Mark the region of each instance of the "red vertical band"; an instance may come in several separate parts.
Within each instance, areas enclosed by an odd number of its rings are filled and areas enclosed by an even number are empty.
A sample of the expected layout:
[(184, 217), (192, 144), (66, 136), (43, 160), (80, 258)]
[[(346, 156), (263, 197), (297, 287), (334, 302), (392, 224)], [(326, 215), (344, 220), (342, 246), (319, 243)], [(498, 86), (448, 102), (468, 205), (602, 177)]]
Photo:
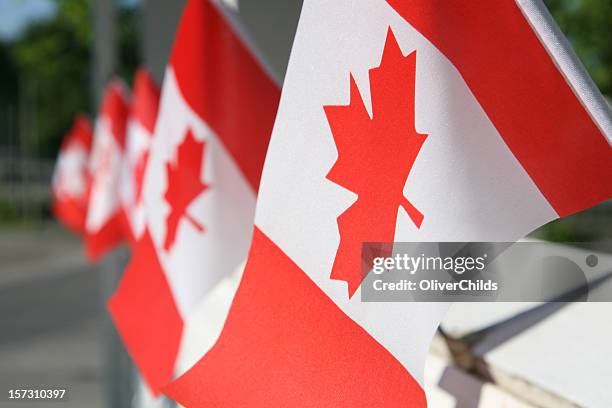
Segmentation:
[(147, 70), (140, 68), (136, 73), (134, 78), (132, 104), (132, 117), (136, 119), (152, 136), (157, 117), (160, 94), (159, 88)]
[(559, 216), (565, 216), (612, 197), (612, 149), (602, 133), (583, 106), (525, 18), (514, 0), (411, 0), (386, 0), (396, 11), (440, 50), (454, 64), (508, 146)]
[(125, 145), (126, 128), (129, 111), (128, 102), (125, 88), (120, 80), (114, 79), (108, 85), (104, 94), (100, 110), (99, 116), (106, 117), (110, 124), (112, 134), (119, 146), (123, 149)]
[(172, 53), (170, 64), (175, 72), (180, 90), (192, 109), (212, 128), (234, 159), (252, 188), (257, 193), (266, 153), (280, 96), (279, 88), (267, 75), (253, 56), (217, 9), (206, 0), (193, 0), (188, 3), (182, 18)]
[(79, 144), (89, 153), (92, 145), (93, 133), (91, 123), (88, 117), (83, 114), (77, 114), (72, 127), (65, 139), (62, 145), (61, 151), (63, 151), (74, 144)]
[(123, 276), (118, 288), (109, 301), (107, 307), (127, 349), (153, 393), (157, 395), (162, 387), (171, 381), (182, 335), (183, 321), (174, 301), (173, 295), (158, 259), (155, 248), (148, 231), (145, 231)]

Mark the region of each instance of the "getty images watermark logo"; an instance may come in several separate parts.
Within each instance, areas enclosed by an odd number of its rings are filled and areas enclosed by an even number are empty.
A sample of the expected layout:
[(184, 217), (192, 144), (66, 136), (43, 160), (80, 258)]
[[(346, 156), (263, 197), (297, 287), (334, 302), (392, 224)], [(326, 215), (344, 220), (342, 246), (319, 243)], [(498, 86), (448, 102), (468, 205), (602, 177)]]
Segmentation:
[(612, 257), (609, 245), (600, 244), (597, 248), (584, 244), (562, 245), (536, 241), (513, 243), (473, 242), (437, 243), (365, 243), (362, 249), (362, 272), (364, 277), (361, 287), (361, 299), (365, 302), (396, 301), (612, 301)]
[[(444, 271), (448, 274), (462, 275), (467, 272), (482, 272), (486, 267), (487, 253), (475, 257), (471, 256), (427, 256), (423, 253), (417, 256), (412, 256), (406, 253), (398, 254), (391, 256), (381, 256), (373, 258), (371, 273), (377, 275), (390, 274), (394, 272), (404, 272), (413, 277), (418, 273)], [(452, 282), (443, 282), (436, 279), (402, 279), (398, 281), (390, 280), (381, 277), (373, 280), (373, 288), (377, 291), (393, 291), (397, 290), (420, 291), (442, 290), (451, 291), (476, 291), (480, 290), (491, 291), (498, 291), (498, 283), (490, 280), (485, 281), (479, 280), (463, 279)]]

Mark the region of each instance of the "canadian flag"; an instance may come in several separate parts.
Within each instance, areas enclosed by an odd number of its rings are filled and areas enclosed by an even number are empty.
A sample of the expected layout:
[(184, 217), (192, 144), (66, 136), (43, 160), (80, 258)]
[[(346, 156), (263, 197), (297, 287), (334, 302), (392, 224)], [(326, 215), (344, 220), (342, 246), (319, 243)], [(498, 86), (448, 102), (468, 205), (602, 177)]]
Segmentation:
[(280, 91), (226, 17), (227, 10), (222, 5), (204, 0), (190, 0), (183, 13), (163, 83), (158, 118), (150, 148), (142, 195), (146, 209), (145, 230), (116, 292), (109, 302), (109, 310), (128, 350), (154, 395), (172, 379), (181, 340), (184, 321), (205, 294), (246, 259), (252, 233), (256, 194), (278, 103)]
[(108, 84), (104, 93), (99, 113), (95, 125), (93, 146), (90, 161), (90, 173), (93, 175), (86, 222), (86, 250), (89, 260), (95, 260), (124, 240), (126, 230), (124, 214), (119, 197), (119, 184), (125, 141), (127, 120), (129, 113), (128, 97), (126, 88), (120, 80), (115, 79)]
[(133, 84), (130, 116), (128, 120), (124, 156), (122, 163), (119, 191), (121, 202), (126, 217), (128, 229), (127, 234), (134, 245), (144, 233), (145, 209), (142, 197), (144, 175), (149, 154), (149, 150), (156, 121), (160, 94), (159, 89), (152, 77), (144, 68), (140, 68), (135, 74)]
[(555, 26), (540, 1), (438, 0), (308, 0), (304, 2), (259, 191), (254, 234), (244, 273), (218, 341), (195, 366), (163, 391), (184, 406), (287, 407), (337, 406), (426, 407), (423, 383), (424, 361), (433, 335), (449, 304), (438, 303), (365, 303), (360, 300), (362, 242), (421, 241), (514, 241), (547, 221), (578, 211), (612, 197), (612, 161), (610, 112), (556, 32)]
[(61, 147), (56, 163), (52, 180), (53, 211), (57, 219), (76, 233), (84, 234), (91, 177), (88, 168), (92, 139), (91, 123), (85, 115), (77, 115), (72, 127), (65, 137)]

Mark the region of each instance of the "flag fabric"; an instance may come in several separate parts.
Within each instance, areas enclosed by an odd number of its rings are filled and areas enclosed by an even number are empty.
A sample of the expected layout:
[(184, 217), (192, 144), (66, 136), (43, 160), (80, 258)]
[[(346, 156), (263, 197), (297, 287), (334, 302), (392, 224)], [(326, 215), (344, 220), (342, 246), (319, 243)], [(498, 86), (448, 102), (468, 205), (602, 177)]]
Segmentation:
[(85, 225), (91, 176), (88, 168), (92, 139), (92, 130), (90, 120), (85, 115), (77, 115), (72, 127), (65, 137), (60, 150), (56, 163), (52, 180), (53, 211), (57, 219), (70, 229), (79, 234), (85, 234)]
[(128, 229), (127, 234), (132, 244), (135, 244), (144, 232), (145, 209), (142, 198), (143, 180), (152, 137), (157, 117), (160, 90), (149, 73), (143, 68), (139, 68), (134, 77), (130, 114), (127, 125), (126, 139), (124, 157), (122, 163), (119, 194), (127, 222)]
[(218, 338), (225, 322), (227, 315), (240, 281), (245, 266), (243, 262), (230, 274), (222, 279), (210, 290), (206, 293), (202, 299), (194, 308), (184, 322), (182, 339), (174, 370), (179, 375), (185, 372), (201, 359), (204, 354), (212, 347)]
[(184, 406), (305, 406), (426, 406), (422, 376), (430, 341), (449, 304), (442, 303), (360, 302), (362, 242), (423, 241), (514, 241), (540, 225), (612, 197), (612, 164), (610, 112), (555, 33), (549, 16), (531, 1), (419, 0), (308, 0), (304, 2), (259, 190), (254, 233), (244, 273), (218, 341), (197, 364), (163, 391)]
[(173, 377), (185, 319), (207, 292), (217, 285), (222, 278), (233, 272), (246, 257), (252, 233), (256, 194), (280, 94), (279, 89), (246, 41), (243, 32), (234, 29), (221, 3), (202, 0), (190, 0), (182, 16), (162, 87), (158, 119), (151, 144), (142, 195), (146, 210), (145, 229), (117, 291), (109, 301), (109, 310), (128, 350), (153, 393), (157, 394)]
[(99, 113), (95, 124), (93, 145), (90, 161), (90, 172), (92, 176), (92, 182), (86, 221), (86, 250), (89, 260), (95, 260), (120, 243), (125, 239), (125, 220), (119, 197), (119, 184), (122, 162), (124, 155), (125, 136), (129, 107), (127, 90), (122, 82), (115, 79), (109, 83), (104, 93)]

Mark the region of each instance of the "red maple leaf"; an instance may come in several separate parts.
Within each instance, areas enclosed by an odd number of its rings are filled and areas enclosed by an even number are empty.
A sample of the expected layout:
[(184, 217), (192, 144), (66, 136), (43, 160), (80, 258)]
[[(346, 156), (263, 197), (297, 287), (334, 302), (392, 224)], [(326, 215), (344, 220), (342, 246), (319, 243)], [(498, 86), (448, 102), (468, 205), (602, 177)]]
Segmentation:
[(403, 195), (403, 190), (414, 162), (427, 136), (415, 130), (415, 103), (416, 51), (404, 57), (391, 30), (389, 28), (380, 66), (369, 70), (372, 107), (372, 118), (368, 113), (354, 79), (350, 74), (350, 104), (342, 106), (323, 106), (338, 150), (338, 158), (326, 177), (358, 195), (356, 202), (337, 218), (340, 235), (340, 240), (330, 278), (347, 281), (350, 297), (356, 291), (364, 277), (361, 268), (361, 247), (363, 242), (393, 242), (397, 216), (400, 206), (404, 209), (416, 226), (420, 227), (424, 217)]
[(167, 187), (164, 198), (170, 207), (170, 212), (166, 220), (166, 232), (164, 248), (167, 252), (173, 246), (176, 236), (178, 225), (182, 217), (186, 218), (194, 227), (200, 231), (205, 230), (203, 226), (187, 212), (187, 208), (192, 202), (196, 198), (210, 186), (201, 181), (201, 172), (205, 150), (205, 142), (199, 142), (195, 139), (191, 130), (189, 130), (184, 139), (177, 149), (176, 161), (166, 163), (167, 173)]

